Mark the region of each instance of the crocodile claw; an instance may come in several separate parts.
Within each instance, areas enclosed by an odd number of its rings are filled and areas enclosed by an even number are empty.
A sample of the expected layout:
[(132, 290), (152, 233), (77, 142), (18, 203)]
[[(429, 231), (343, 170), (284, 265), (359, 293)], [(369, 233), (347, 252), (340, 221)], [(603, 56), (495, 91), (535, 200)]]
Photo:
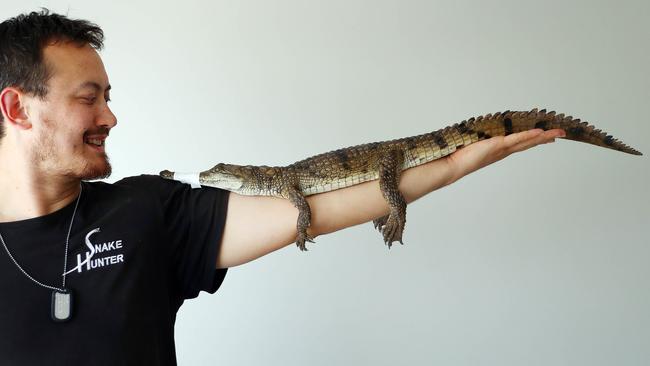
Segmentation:
[(403, 245), (402, 238), (402, 234), (404, 229), (405, 223), (403, 220), (399, 220), (393, 215), (388, 215), (385, 225), (381, 226), (380, 230), (383, 236), (384, 241), (390, 250), (393, 242), (397, 241)]
[(309, 251), (306, 247), (306, 242), (314, 243), (313, 237), (309, 236), (306, 232), (301, 232), (303, 233), (299, 233), (296, 242), (297, 247), (302, 251)]
[(386, 216), (383, 216), (374, 220), (373, 221), (374, 228), (380, 231), (381, 232), (383, 227), (388, 219), (389, 215), (384, 215)]

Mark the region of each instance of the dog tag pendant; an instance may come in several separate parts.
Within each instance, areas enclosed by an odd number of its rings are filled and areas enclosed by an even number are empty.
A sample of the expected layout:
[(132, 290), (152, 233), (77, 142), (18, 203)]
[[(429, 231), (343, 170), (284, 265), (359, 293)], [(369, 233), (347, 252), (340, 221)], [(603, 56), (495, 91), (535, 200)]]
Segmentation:
[(73, 303), (73, 299), (72, 292), (68, 289), (63, 289), (63, 291), (53, 290), (52, 295), (52, 300), (51, 313), (52, 319), (56, 322), (64, 322), (69, 320), (72, 316)]

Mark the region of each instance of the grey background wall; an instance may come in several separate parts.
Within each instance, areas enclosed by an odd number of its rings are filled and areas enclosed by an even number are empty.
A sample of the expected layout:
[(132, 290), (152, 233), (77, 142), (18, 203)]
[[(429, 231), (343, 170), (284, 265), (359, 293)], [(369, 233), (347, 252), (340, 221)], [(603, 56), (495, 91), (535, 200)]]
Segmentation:
[[(118, 1), (110, 2), (21, 0), (20, 4), (2, 2), (1, 19), (41, 6), (99, 23), (108, 35), (103, 58), (113, 86), (112, 106), (120, 122), (106, 144), (115, 169), (111, 182), (128, 175), (157, 172), (165, 168), (186, 171), (207, 169), (217, 162), (281, 165), (338, 147), (431, 131), (473, 116), (499, 111), (548, 108), (590, 121), (641, 151), (650, 154), (650, 131), (647, 108), (650, 97), (650, 5), (645, 1), (298, 1)], [(178, 315), (176, 337), (180, 365), (390, 365), (399, 364), (490, 365), (646, 365), (650, 363), (649, 160), (573, 142), (561, 141), (510, 157), (410, 205), (404, 245), (387, 250), (370, 223), (319, 238), (306, 254), (291, 246), (252, 263), (231, 269), (219, 293), (187, 302)]]

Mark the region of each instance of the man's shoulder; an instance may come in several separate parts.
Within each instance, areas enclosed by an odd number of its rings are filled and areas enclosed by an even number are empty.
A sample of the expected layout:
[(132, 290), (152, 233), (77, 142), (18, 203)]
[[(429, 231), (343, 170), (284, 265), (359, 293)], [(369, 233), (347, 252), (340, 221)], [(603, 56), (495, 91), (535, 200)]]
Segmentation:
[(114, 190), (118, 189), (137, 190), (142, 190), (151, 191), (157, 189), (170, 189), (177, 188), (183, 184), (176, 181), (165, 179), (157, 175), (147, 174), (142, 174), (140, 175), (130, 176), (122, 178), (112, 183), (102, 181), (86, 182), (86, 184), (99, 189)]
[(154, 198), (155, 197), (165, 197), (175, 190), (182, 189), (182, 183), (165, 179), (156, 175), (146, 174), (131, 176), (122, 178), (112, 183), (102, 181), (84, 182), (84, 185), (91, 191), (102, 196), (134, 196)]
[(109, 185), (118, 186), (127, 186), (139, 187), (143, 186), (146, 187), (148, 186), (164, 184), (166, 180), (157, 175), (147, 174), (142, 174), (138, 175), (125, 177)]
[(163, 178), (157, 175), (147, 174), (125, 177), (113, 183), (101, 182), (95, 182), (89, 183), (94, 191), (99, 192), (103, 192), (101, 194), (113, 197), (138, 197), (143, 200), (155, 200), (166, 204), (172, 202), (184, 201), (182, 202), (199, 201), (211, 202), (215, 199), (222, 200), (227, 200), (229, 192), (222, 189), (210, 187), (204, 187), (201, 189), (195, 189), (189, 184), (174, 180)]

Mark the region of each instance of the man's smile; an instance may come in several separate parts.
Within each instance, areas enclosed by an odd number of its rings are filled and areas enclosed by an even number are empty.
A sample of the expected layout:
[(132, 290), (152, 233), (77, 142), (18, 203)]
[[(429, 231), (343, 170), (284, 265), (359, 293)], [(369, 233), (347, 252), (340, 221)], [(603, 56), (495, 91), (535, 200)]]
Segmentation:
[(95, 135), (93, 136), (86, 136), (84, 139), (84, 143), (92, 148), (102, 152), (104, 151), (105, 141), (106, 137), (107, 139), (107, 135)]

